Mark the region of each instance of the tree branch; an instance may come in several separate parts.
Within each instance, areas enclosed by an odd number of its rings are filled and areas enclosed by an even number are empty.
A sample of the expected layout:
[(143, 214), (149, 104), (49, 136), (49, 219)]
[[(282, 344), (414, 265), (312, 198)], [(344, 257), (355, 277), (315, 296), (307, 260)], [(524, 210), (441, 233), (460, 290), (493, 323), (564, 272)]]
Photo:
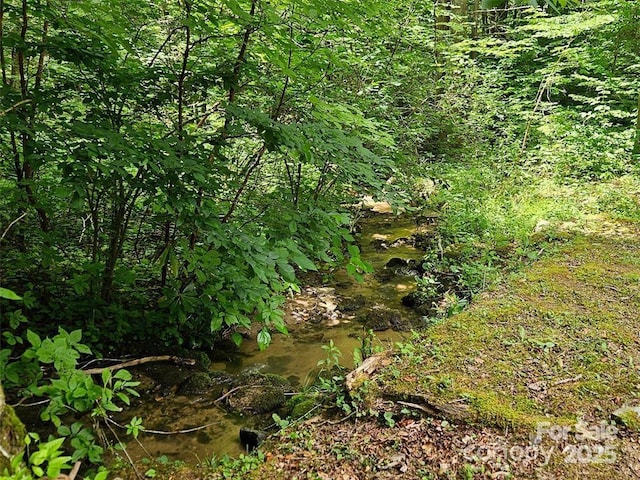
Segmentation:
[(194, 359), (190, 359), (169, 355), (161, 355), (159, 356), (150, 356), (120, 363), (106, 367), (100, 367), (91, 369), (81, 370), (83, 372), (88, 375), (100, 374), (104, 371), (114, 371), (125, 368), (152, 362), (171, 361), (185, 365), (195, 365), (196, 361)]

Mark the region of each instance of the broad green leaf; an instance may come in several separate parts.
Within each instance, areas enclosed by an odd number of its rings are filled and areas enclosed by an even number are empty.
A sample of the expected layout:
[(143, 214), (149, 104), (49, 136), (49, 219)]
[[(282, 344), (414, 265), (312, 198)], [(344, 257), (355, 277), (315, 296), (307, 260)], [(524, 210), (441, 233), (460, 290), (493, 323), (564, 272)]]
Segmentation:
[(1, 287), (0, 288), (0, 298), (3, 298), (11, 300), (20, 300), (23, 298), (19, 296), (16, 293), (11, 290)]
[(82, 338), (82, 330), (78, 329), (73, 331), (69, 334), (69, 341), (72, 345), (78, 343)]
[(263, 350), (267, 348), (271, 341), (271, 335), (268, 330), (264, 329), (263, 329), (258, 333), (257, 338), (257, 342), (260, 349), (261, 350)]
[(27, 339), (32, 346), (36, 348), (40, 347), (42, 343), (40, 338), (37, 334), (30, 330), (27, 330)]
[(120, 369), (115, 373), (113, 377), (117, 379), (128, 381), (132, 379), (132, 375), (128, 370), (124, 369)]
[(235, 345), (238, 347), (240, 346), (243, 340), (241, 334), (237, 332), (234, 332), (231, 336), (231, 338)]
[(211, 321), (210, 324), (210, 328), (211, 332), (215, 332), (219, 331), (222, 327), (222, 326), (224, 319), (224, 314), (220, 313), (221, 314), (217, 314)]
[(309, 258), (299, 251), (294, 251), (296, 252), (291, 252), (291, 260), (303, 270), (317, 271), (317, 267)]

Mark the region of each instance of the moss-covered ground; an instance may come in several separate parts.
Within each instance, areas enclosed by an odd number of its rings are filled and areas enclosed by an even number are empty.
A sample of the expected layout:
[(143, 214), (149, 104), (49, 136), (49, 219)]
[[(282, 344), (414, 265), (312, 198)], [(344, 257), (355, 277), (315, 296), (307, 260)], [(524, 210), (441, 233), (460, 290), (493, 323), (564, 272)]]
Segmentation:
[[(416, 336), (388, 354), (393, 360), (368, 378), (368, 405), (382, 414), (377, 419), (338, 422), (310, 422), (285, 431), (268, 445), (268, 461), (252, 475), (256, 478), (604, 478), (640, 478), (640, 447), (637, 429), (614, 423), (611, 414), (622, 406), (640, 406), (640, 232), (635, 225), (598, 219), (588, 231), (574, 232), (553, 253), (481, 295), (467, 310)], [(380, 421), (386, 411), (391, 422)]]

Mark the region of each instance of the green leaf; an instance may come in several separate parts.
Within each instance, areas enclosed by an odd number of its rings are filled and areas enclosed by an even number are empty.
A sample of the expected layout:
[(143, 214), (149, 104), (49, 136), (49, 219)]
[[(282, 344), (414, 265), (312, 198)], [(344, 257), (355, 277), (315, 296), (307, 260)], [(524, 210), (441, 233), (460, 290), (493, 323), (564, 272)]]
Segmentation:
[(130, 405), (130, 400), (128, 396), (122, 392), (117, 392), (116, 395), (122, 402), (128, 406)]
[(301, 268), (301, 269), (306, 270), (317, 271), (316, 265), (306, 256), (302, 252), (299, 251), (295, 252), (291, 252), (291, 260)]
[(82, 335), (82, 331), (78, 329), (73, 331), (69, 334), (69, 341), (72, 345), (76, 344), (81, 341)]
[(118, 370), (114, 375), (114, 378), (127, 381), (131, 380), (133, 378), (131, 373), (128, 370), (124, 369), (120, 369), (122, 370)]
[(111, 402), (105, 402), (107, 403), (103, 403), (103, 408), (108, 411), (114, 412), (118, 412), (122, 411), (122, 408), (119, 407)]
[(40, 347), (42, 342), (40, 338), (37, 334), (30, 330), (27, 330), (27, 339), (32, 346), (36, 348)]
[(224, 2), (231, 11), (237, 16), (241, 19), (247, 21), (251, 20), (251, 15), (243, 10), (239, 3), (235, 0), (224, 0)]
[(23, 298), (19, 296), (16, 293), (11, 290), (1, 287), (0, 288), (0, 298), (4, 298), (10, 300), (20, 300)]
[(220, 313), (219, 313), (211, 320), (210, 324), (210, 328), (211, 332), (215, 332), (219, 331), (222, 327), (223, 322), (224, 318), (224, 314)]
[(49, 460), (47, 468), (47, 476), (50, 478), (57, 478), (63, 468), (70, 468), (70, 465), (66, 463), (73, 458), (70, 456), (61, 456), (56, 458)]
[(231, 335), (231, 339), (238, 348), (241, 344), (243, 339), (241, 334), (237, 332), (235, 332)]
[(278, 268), (280, 272), (280, 273), (285, 280), (289, 282), (294, 282), (295, 280), (295, 271), (293, 267), (287, 263), (283, 262), (279, 263), (278, 264)]
[(271, 335), (268, 330), (264, 329), (263, 329), (258, 333), (257, 338), (258, 345), (261, 351), (267, 348), (271, 341)]
[(359, 258), (360, 254), (360, 251), (357, 245), (354, 245), (352, 244), (347, 247), (349, 254), (353, 257)]
[(104, 471), (98, 472), (93, 479), (94, 480), (107, 480), (107, 477), (109, 473), (110, 472), (106, 470)]
[(102, 381), (105, 386), (110, 382), (111, 378), (111, 373), (108, 369), (104, 369), (101, 374)]
[(78, 352), (85, 354), (90, 354), (92, 353), (91, 349), (87, 346), (83, 344), (76, 344), (75, 347)]

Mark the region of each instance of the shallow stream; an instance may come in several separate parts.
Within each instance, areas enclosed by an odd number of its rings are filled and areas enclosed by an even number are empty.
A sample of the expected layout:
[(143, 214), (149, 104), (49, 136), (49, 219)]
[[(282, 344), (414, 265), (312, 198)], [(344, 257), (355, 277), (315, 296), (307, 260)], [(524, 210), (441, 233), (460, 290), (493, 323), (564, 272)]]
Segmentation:
[[(317, 370), (318, 361), (326, 359), (328, 353), (322, 348), (332, 340), (342, 353), (341, 365), (353, 367), (352, 351), (358, 346), (365, 330), (363, 323), (357, 319), (360, 310), (377, 306), (399, 311), (403, 321), (414, 322), (418, 320), (416, 313), (402, 305), (401, 298), (415, 288), (415, 278), (409, 273), (380, 275), (391, 258), (418, 259), (424, 254), (405, 240), (417, 233), (416, 226), (411, 218), (398, 217), (390, 213), (377, 213), (364, 218), (359, 224), (361, 231), (358, 235), (362, 258), (374, 266), (375, 273), (366, 275), (363, 283), (357, 283), (344, 272), (337, 272), (330, 280), (318, 285), (305, 287), (300, 294), (290, 300), (285, 310), (290, 335), (274, 334), (271, 345), (264, 351), (259, 350), (254, 340), (246, 340), (229, 361), (212, 363), (210, 369), (232, 373), (250, 370), (262, 373), (273, 373), (289, 378), (295, 386), (303, 386), (313, 372)], [(145, 401), (126, 410), (120, 421), (124, 423), (134, 416), (142, 417), (145, 429), (176, 432), (208, 425), (191, 433), (175, 434), (140, 434), (138, 441), (130, 441), (126, 449), (134, 459), (147, 457), (156, 458), (165, 454), (169, 459), (195, 463), (205, 461), (213, 455), (235, 455), (244, 452), (239, 440), (239, 429), (252, 421), (247, 416), (233, 415), (224, 412), (210, 396), (184, 396), (173, 393), (145, 396)], [(166, 385), (176, 384), (188, 374), (189, 367), (177, 367), (157, 364), (141, 369), (143, 385), (162, 383)], [(409, 336), (409, 332), (400, 332), (389, 330), (376, 332), (377, 341), (385, 346)]]

